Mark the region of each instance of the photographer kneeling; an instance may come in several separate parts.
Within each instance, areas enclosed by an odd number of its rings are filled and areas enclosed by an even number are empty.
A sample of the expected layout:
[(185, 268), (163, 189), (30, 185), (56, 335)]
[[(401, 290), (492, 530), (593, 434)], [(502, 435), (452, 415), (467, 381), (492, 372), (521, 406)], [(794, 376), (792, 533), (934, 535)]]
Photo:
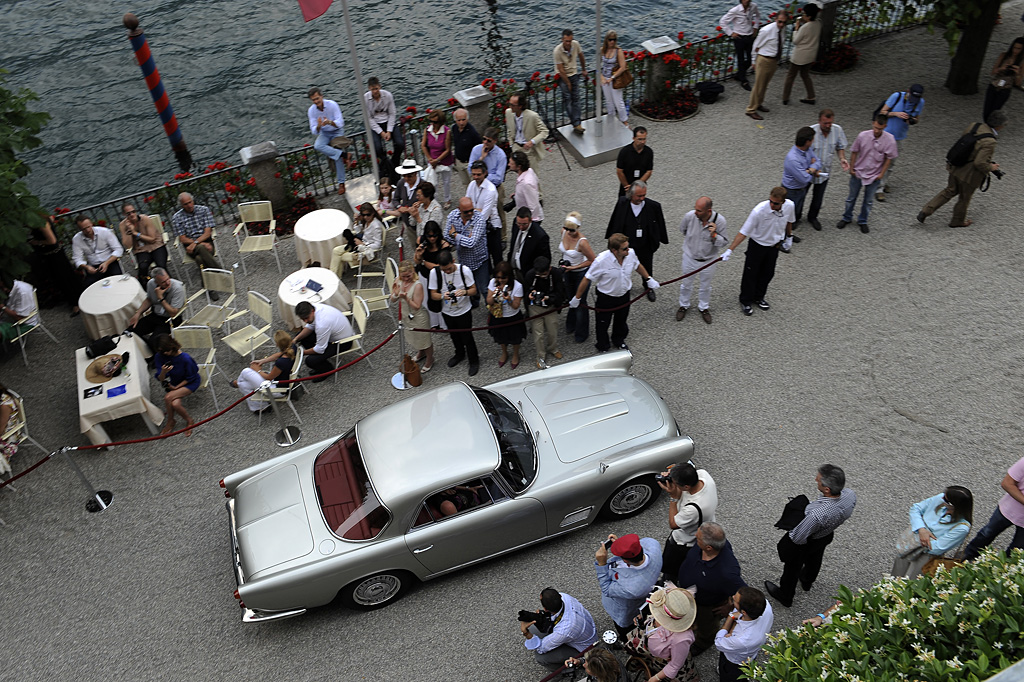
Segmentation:
[(540, 597), (542, 608), (535, 612), (519, 611), (520, 628), (525, 640), (525, 647), (533, 653), (537, 662), (551, 672), (558, 671), (567, 658), (578, 658), (583, 651), (596, 640), (596, 626), (590, 613), (573, 597), (549, 587), (542, 591)]

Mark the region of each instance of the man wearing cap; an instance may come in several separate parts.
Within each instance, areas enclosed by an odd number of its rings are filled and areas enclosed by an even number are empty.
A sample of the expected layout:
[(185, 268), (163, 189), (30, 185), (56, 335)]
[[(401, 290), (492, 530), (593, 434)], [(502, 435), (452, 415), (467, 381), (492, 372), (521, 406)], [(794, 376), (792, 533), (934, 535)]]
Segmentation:
[(395, 188), (394, 199), (400, 222), (412, 233), (411, 237), (415, 245), (416, 239), (416, 222), (412, 215), (412, 207), (416, 200), (416, 192), (421, 181), (420, 172), (424, 169), (418, 165), (415, 159), (411, 158), (406, 160), (394, 171), (402, 178)]
[(700, 270), (697, 274), (684, 278), (680, 284), (679, 305), (675, 318), (678, 322), (683, 320), (690, 306), (694, 280), (699, 279), (698, 310), (704, 322), (711, 325), (712, 319), (709, 309), (711, 289), (711, 283), (717, 264), (712, 263), (720, 249), (728, 243), (726, 219), (711, 208), (713, 204), (711, 197), (703, 196), (697, 199), (694, 209), (685, 214), (679, 227), (683, 237), (682, 260), (682, 271), (684, 275)]
[[(648, 188), (645, 182), (637, 180), (633, 182), (624, 197), (619, 198), (608, 223), (605, 237), (610, 238), (614, 233), (625, 234), (649, 277), (653, 272), (653, 258), (660, 245), (669, 243), (666, 225), (661, 204), (656, 201), (647, 199)], [(652, 303), (657, 299), (653, 289), (649, 288), (645, 282), (644, 287), (648, 298)]]
[(565, 659), (579, 657), (584, 650), (594, 644), (597, 633), (594, 621), (590, 613), (573, 597), (549, 587), (543, 590), (540, 595), (542, 610), (550, 615), (553, 627), (546, 632), (541, 631), (534, 622), (527, 623), (520, 621), (520, 628), (525, 640), (525, 647), (534, 653), (535, 660), (548, 670), (553, 672), (562, 668)]
[(734, 608), (715, 637), (715, 644), (720, 652), (718, 668), (720, 682), (738, 682), (741, 670), (740, 666), (756, 656), (765, 642), (774, 622), (773, 611), (764, 594), (755, 588), (743, 587), (738, 590), (732, 599)]
[[(917, 123), (925, 102), (923, 98), (923, 86), (919, 84), (913, 84), (908, 91), (891, 93), (879, 113), (887, 117), (886, 132), (891, 133), (897, 144), (897, 155), (903, 153), (904, 149), (903, 141), (907, 138), (909, 126)], [(891, 178), (895, 164), (895, 158), (889, 166), (889, 175), (885, 176), (885, 183), (876, 194), (876, 200), (884, 202), (886, 198), (885, 194), (891, 189)]]
[(726, 616), (732, 607), (732, 596), (746, 584), (741, 575), (741, 569), (723, 529), (718, 523), (708, 521), (701, 525), (696, 534), (696, 549), (688, 553), (674, 579), (677, 585), (684, 587), (694, 593), (697, 607), (697, 615), (694, 626), (696, 638), (690, 654), (695, 656), (712, 646), (722, 618)]
[(683, 671), (682, 679), (692, 679), (696, 677), (691, 656), (691, 648), (694, 641), (694, 633), (691, 628), (696, 612), (696, 607), (693, 596), (689, 591), (680, 588), (656, 589), (647, 600), (653, 619), (660, 627), (647, 633), (646, 644), (650, 654), (667, 662), (663, 669), (647, 680), (660, 682), (674, 679)]
[(612, 619), (620, 635), (625, 636), (633, 626), (633, 620), (639, 613), (647, 596), (651, 594), (661, 572), (661, 547), (659, 542), (652, 538), (641, 538), (634, 532), (620, 538), (613, 534), (607, 535), (612, 544), (608, 547), (602, 542), (595, 554), (595, 567), (605, 610)]

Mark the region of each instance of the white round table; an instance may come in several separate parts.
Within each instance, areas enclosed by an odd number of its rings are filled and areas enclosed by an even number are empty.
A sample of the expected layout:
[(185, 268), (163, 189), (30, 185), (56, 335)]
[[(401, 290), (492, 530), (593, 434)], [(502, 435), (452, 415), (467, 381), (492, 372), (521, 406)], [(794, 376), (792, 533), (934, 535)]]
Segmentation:
[(135, 277), (128, 275), (119, 275), (101, 279), (90, 286), (80, 295), (79, 304), (82, 318), (89, 338), (94, 340), (105, 336), (122, 332), (128, 325), (128, 321), (146, 299), (145, 291)]
[[(292, 329), (301, 327), (305, 324), (295, 314), (294, 309), (297, 304), (303, 301), (314, 303), (324, 303), (344, 312), (351, 309), (351, 294), (347, 288), (332, 271), (326, 268), (306, 268), (297, 271), (286, 277), (279, 286), (278, 295), (279, 312), (283, 321)], [(318, 293), (306, 286), (311, 280), (323, 286)]]
[(320, 209), (303, 215), (296, 223), (294, 229), (294, 237), (296, 254), (301, 265), (305, 265), (310, 261), (318, 261), (324, 269), (330, 266), (333, 248), (346, 244), (342, 232), (351, 227), (351, 218), (339, 209)]

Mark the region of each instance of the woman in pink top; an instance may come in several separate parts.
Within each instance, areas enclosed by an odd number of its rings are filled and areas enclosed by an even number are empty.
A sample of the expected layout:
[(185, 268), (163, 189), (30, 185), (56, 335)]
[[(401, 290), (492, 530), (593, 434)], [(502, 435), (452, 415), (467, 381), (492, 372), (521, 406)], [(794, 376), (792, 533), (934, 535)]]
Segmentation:
[(651, 614), (641, 632), (639, 627), (633, 631), (633, 636), (625, 644), (626, 648), (642, 655), (645, 650), (664, 666), (650, 677), (648, 682), (661, 682), (666, 679), (683, 681), (699, 679), (692, 660), (689, 656), (690, 648), (696, 638), (693, 629), (696, 613), (696, 606), (693, 594), (681, 588), (656, 589), (647, 600)]
[(451, 210), (451, 169), (455, 159), (452, 150), (452, 138), (450, 128), (445, 124), (446, 116), (445, 111), (435, 110), (428, 115), (429, 124), (424, 132), (421, 144), (421, 149), (428, 163), (438, 173), (438, 183), (443, 184), (444, 198), (444, 211)]

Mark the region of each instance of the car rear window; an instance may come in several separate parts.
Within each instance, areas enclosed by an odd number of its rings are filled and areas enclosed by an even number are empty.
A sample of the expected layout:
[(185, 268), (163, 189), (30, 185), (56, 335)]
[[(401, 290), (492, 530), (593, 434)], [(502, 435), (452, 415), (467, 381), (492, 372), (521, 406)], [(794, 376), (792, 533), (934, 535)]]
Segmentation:
[(320, 506), (326, 523), (333, 533), (346, 540), (356, 541), (372, 539), (380, 534), (392, 517), (377, 497), (365, 469), (353, 429), (320, 453), (314, 463), (314, 481)]
[(484, 408), (498, 440), (501, 457), (498, 472), (509, 485), (514, 493), (524, 492), (536, 477), (537, 461), (534, 442), (528, 426), (515, 406), (504, 397), (494, 392), (479, 388), (473, 388), (474, 392)]

